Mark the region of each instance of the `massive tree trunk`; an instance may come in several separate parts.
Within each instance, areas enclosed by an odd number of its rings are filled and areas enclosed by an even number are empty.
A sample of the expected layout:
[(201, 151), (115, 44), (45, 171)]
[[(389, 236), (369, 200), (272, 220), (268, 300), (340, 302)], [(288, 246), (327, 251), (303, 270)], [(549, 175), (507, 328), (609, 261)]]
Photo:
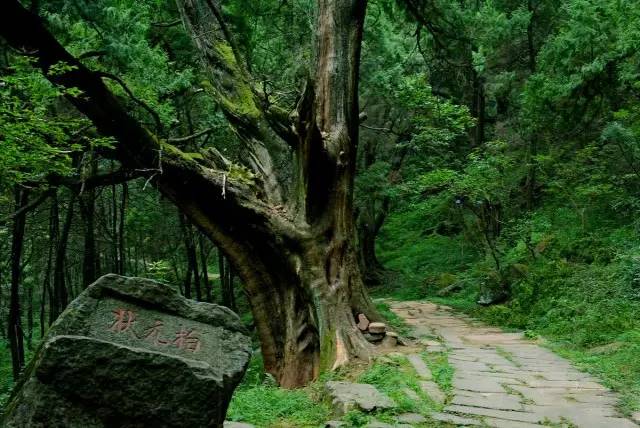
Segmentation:
[[(264, 100), (264, 95), (255, 89), (215, 0), (177, 0), (185, 26), (202, 55), (203, 65), (211, 77), (212, 93), (244, 145), (255, 180), (241, 180), (230, 174), (229, 161), (213, 149), (206, 151), (203, 159), (190, 156), (155, 136), (133, 119), (101, 81), (100, 77), (67, 53), (47, 31), (38, 18), (26, 11), (17, 0), (10, 0), (0, 16), (0, 33), (16, 48), (37, 53), (37, 65), (53, 83), (67, 87), (78, 87), (84, 96), (68, 100), (92, 120), (99, 132), (112, 136), (121, 142), (110, 155), (127, 168), (152, 169), (154, 185), (224, 252), (241, 278), (251, 306), (261, 343), (265, 367), (285, 387), (300, 386), (317, 377), (320, 371), (336, 368), (356, 358), (368, 359), (372, 348), (356, 327), (355, 316), (363, 312), (372, 320), (380, 319), (366, 292), (358, 266), (353, 215), (353, 192), (358, 134), (358, 78), (360, 50), (366, 0), (318, 0), (314, 74), (310, 78), (293, 114)], [(287, 145), (293, 154), (294, 182), (285, 188), (273, 167), (272, 153), (283, 153)], [(64, 73), (45, 73), (50, 67), (61, 60), (76, 67)]]

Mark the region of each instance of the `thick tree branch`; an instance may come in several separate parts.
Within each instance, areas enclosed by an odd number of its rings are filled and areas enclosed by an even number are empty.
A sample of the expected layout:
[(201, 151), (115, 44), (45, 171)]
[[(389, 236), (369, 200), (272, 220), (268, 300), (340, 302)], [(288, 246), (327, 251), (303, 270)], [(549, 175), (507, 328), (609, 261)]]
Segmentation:
[(249, 165), (264, 183), (264, 191), (274, 204), (280, 203), (282, 199), (280, 186), (270, 152), (282, 148), (278, 138), (286, 127), (278, 126), (273, 129), (260, 102), (260, 98), (254, 90), (250, 76), (239, 53), (229, 29), (223, 19), (217, 0), (176, 0), (184, 25), (201, 55), (203, 64), (208, 74), (213, 97), (219, 105), (248, 152)]
[[(211, 237), (218, 242), (231, 239), (236, 235), (245, 231), (248, 224), (252, 225), (251, 232), (258, 236), (262, 233), (271, 235), (276, 230), (284, 235), (298, 233), (293, 227), (256, 196), (258, 192), (253, 184), (232, 179), (227, 172), (204, 167), (191, 156), (156, 137), (128, 114), (116, 97), (102, 81), (100, 75), (91, 71), (66, 51), (44, 26), (40, 18), (24, 8), (18, 0), (7, 0), (4, 5), (0, 17), (0, 35), (16, 49), (30, 53), (36, 58), (34, 63), (53, 84), (66, 88), (77, 88), (83, 93), (79, 96), (65, 95), (68, 100), (91, 120), (102, 135), (114, 137), (119, 143), (109, 155), (120, 161), (124, 168), (131, 170), (157, 170), (154, 180), (155, 185)], [(61, 63), (69, 65), (70, 69), (60, 73), (50, 73), (51, 67)]]

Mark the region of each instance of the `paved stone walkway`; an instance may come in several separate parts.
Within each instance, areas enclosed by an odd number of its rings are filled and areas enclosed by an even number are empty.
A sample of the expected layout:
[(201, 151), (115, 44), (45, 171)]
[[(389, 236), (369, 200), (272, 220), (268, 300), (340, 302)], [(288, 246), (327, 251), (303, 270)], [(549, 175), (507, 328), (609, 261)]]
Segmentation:
[(453, 396), (449, 398), (442, 412), (432, 415), (435, 419), (461, 426), (487, 426), (501, 428), (522, 428), (556, 424), (551, 426), (587, 428), (638, 428), (634, 422), (620, 416), (615, 407), (617, 396), (600, 384), (595, 378), (576, 369), (566, 360), (529, 340), (524, 339), (521, 333), (508, 333), (482, 325), (463, 314), (455, 313), (449, 308), (426, 302), (399, 302), (391, 304), (392, 310), (413, 326), (416, 336), (436, 336), (443, 344), (425, 340), (421, 342), (427, 346), (427, 351), (440, 351), (443, 345), (448, 351), (449, 362), (455, 369), (453, 384)]

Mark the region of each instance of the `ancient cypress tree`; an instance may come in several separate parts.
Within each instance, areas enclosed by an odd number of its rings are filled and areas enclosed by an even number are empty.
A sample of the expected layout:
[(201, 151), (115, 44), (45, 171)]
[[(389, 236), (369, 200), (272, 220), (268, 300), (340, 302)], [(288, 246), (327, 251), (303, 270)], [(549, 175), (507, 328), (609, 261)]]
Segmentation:
[[(216, 0), (177, 0), (182, 19), (198, 50), (211, 84), (210, 95), (216, 100), (244, 146), (251, 174), (234, 175), (227, 159), (213, 148), (197, 154), (185, 153), (135, 120), (105, 85), (100, 74), (90, 70), (65, 50), (44, 26), (40, 18), (22, 7), (18, 0), (8, 0), (0, 13), (0, 33), (12, 46), (36, 57), (35, 64), (53, 84), (81, 89), (83, 96), (68, 96), (70, 102), (93, 122), (101, 134), (114, 137), (119, 143), (114, 149), (100, 154), (118, 160), (124, 168), (147, 171), (152, 183), (222, 250), (244, 282), (260, 339), (266, 369), (285, 387), (296, 387), (314, 379), (320, 371), (337, 367), (355, 358), (369, 358), (370, 346), (355, 325), (355, 314), (364, 313), (371, 319), (379, 319), (363, 285), (354, 244), (353, 192), (359, 124), (358, 83), (361, 42), (367, 0), (317, 0), (314, 57), (309, 78), (295, 107), (286, 109), (273, 104), (255, 85)], [(274, 153), (289, 153), (293, 179), (286, 181), (275, 167)], [(47, 71), (58, 62), (73, 66), (67, 72), (51, 74)]]

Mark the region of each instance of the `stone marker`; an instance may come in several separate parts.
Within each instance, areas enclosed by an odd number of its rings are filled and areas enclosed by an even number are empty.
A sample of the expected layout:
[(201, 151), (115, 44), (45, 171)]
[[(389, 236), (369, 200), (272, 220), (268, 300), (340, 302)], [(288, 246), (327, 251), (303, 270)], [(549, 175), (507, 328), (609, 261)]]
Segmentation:
[(333, 381), (328, 381), (325, 386), (333, 407), (336, 416), (341, 416), (352, 410), (357, 409), (368, 412), (394, 408), (396, 405), (394, 401), (379, 391), (373, 385)]
[(357, 326), (361, 331), (365, 331), (368, 329), (370, 322), (366, 316), (366, 315), (362, 314), (358, 314), (358, 321)]
[(107, 275), (99, 279), (75, 299), (52, 326), (10, 399), (0, 427), (66, 427), (70, 428), (145, 427), (222, 427), (226, 411), (233, 392), (245, 372), (251, 353), (250, 340), (237, 315), (226, 308), (211, 304), (194, 302), (178, 295), (171, 287), (146, 279)]
[(369, 324), (369, 333), (378, 334), (384, 334), (386, 331), (386, 324), (379, 322), (374, 322)]

